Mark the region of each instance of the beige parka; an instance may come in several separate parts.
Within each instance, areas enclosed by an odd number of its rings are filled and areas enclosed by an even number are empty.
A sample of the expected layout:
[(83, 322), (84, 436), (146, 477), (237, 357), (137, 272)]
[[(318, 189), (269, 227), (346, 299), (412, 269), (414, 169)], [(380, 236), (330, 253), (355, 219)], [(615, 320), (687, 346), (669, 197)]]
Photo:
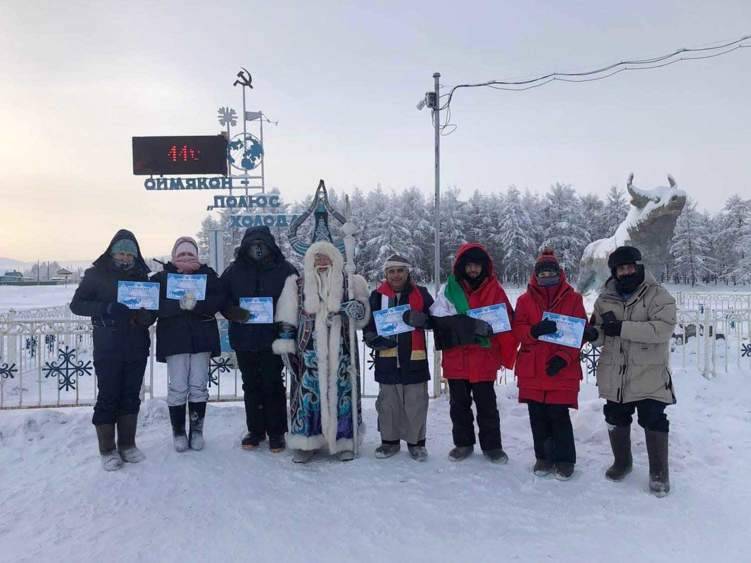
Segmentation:
[[(595, 303), (592, 323), (599, 331), (598, 339), (591, 344), (601, 347), (597, 370), (597, 383), (600, 397), (613, 402), (626, 403), (647, 399), (652, 399), (669, 404), (676, 403), (670, 367), (670, 341), (676, 321), (676, 300), (657, 282), (652, 274), (646, 271), (644, 281), (625, 302), (615, 288), (615, 281), (612, 277), (607, 281)], [(623, 321), (621, 333), (618, 337), (605, 336), (602, 330), (603, 314), (611, 311), (616, 319)]]

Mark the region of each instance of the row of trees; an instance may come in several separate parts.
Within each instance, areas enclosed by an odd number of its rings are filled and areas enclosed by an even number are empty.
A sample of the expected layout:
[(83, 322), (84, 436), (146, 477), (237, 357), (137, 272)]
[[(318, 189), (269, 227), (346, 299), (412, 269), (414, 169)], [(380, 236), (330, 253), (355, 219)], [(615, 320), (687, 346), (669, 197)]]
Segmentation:
[[(582, 252), (589, 242), (610, 236), (627, 214), (629, 206), (626, 193), (613, 186), (604, 199), (592, 194), (579, 195), (572, 186), (556, 183), (543, 195), (510, 187), (504, 192), (484, 194), (477, 191), (464, 200), (456, 188), (445, 190), (441, 201), (441, 278), (449, 273), (456, 249), (463, 242), (479, 241), (487, 247), (494, 260), (499, 277), (511, 285), (526, 283), (539, 250), (546, 246), (553, 247), (570, 279), (576, 279)], [(414, 187), (398, 192), (388, 192), (378, 187), (368, 192), (357, 189), (350, 195), (353, 220), (360, 228), (357, 252), (358, 271), (372, 281), (382, 276), (382, 265), (388, 256), (397, 253), (411, 260), (415, 267), (415, 276), (425, 281), (433, 277), (433, 200)], [(721, 212), (714, 215), (698, 211), (695, 202), (689, 200), (677, 223), (671, 247), (672, 261), (657, 275), (681, 283), (707, 282), (734, 284), (751, 282), (751, 257), (749, 251), (751, 240), (751, 201), (733, 195)], [(222, 210), (218, 216), (206, 216), (198, 236), (203, 252), (207, 253), (208, 230), (225, 228), (225, 258), (230, 261), (244, 231), (229, 228), (229, 216), (238, 210)], [(304, 201), (286, 204), (273, 212), (293, 214), (301, 213), (311, 203), (309, 198)], [(274, 234), (287, 255), (291, 255), (284, 227), (273, 227)], [(342, 197), (332, 191), (329, 198), (337, 208), (343, 209)]]

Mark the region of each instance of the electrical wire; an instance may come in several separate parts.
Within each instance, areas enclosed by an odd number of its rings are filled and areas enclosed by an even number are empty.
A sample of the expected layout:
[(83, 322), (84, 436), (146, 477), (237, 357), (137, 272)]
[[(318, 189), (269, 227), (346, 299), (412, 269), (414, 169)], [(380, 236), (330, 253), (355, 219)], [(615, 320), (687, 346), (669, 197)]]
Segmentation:
[[(626, 60), (588, 71), (569, 73), (554, 72), (530, 79), (518, 81), (507, 81), (493, 80), (479, 83), (461, 84), (452, 87), (448, 93), (439, 96), (439, 100), (447, 98), (443, 105), (438, 107), (438, 111), (446, 110), (446, 117), (441, 128), (441, 133), (447, 135), (455, 131), (457, 126), (450, 122), (450, 105), (457, 90), (464, 88), (473, 88), (488, 87), (496, 90), (511, 91), (525, 91), (544, 86), (553, 82), (566, 82), (571, 83), (599, 81), (627, 71), (656, 69), (666, 67), (681, 61), (709, 59), (725, 55), (740, 49), (751, 47), (743, 42), (751, 38), (750, 34), (733, 41), (728, 41), (717, 45), (693, 48), (682, 48), (661, 56), (645, 59)], [(687, 56), (692, 53), (703, 53), (693, 56)], [(453, 128), (447, 133), (443, 132), (448, 128)]]

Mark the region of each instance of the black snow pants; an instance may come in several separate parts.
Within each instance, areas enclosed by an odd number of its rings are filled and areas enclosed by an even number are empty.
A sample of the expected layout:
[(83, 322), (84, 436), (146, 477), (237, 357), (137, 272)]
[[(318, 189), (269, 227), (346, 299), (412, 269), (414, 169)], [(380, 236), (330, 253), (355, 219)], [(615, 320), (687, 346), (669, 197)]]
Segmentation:
[(275, 354), (270, 350), (257, 352), (236, 352), (238, 363), (242, 376), (247, 428), (249, 432), (259, 436), (283, 436), (287, 429), (286, 392), (282, 373), (283, 365), (281, 357)]
[(482, 451), (501, 449), (500, 417), (496, 401), (496, 396), (493, 382), (485, 382), (471, 383), (467, 380), (448, 379), (450, 394), (450, 415), (452, 423), (452, 433), (455, 446), (462, 447), (475, 445), (474, 419), (471, 406), (473, 399), (477, 412), (477, 422), (479, 429), (479, 441)]
[(94, 366), (97, 378), (98, 395), (94, 408), (94, 414), (92, 419), (93, 425), (114, 424), (119, 416), (129, 414), (138, 414), (140, 407), (140, 392), (147, 363), (147, 357), (131, 361), (113, 358), (95, 359)]
[(619, 403), (607, 401), (603, 408), (605, 418), (607, 423), (614, 426), (630, 426), (632, 422), (632, 416), (635, 410), (638, 412), (638, 424), (646, 430), (661, 432), (669, 432), (669, 422), (664, 411), (667, 404), (653, 399), (644, 399), (638, 401), (627, 403)]
[(528, 407), (530, 422), (533, 438), (535, 455), (537, 459), (544, 460), (555, 463), (576, 463), (576, 455), (573, 430), (569, 414), (568, 405), (546, 404), (528, 400)]

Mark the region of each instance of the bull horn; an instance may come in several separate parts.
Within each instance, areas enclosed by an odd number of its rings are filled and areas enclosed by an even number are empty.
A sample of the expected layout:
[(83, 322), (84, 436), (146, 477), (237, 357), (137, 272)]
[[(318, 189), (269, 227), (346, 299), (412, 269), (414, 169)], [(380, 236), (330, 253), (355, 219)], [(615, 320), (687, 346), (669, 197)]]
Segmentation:
[(626, 188), (628, 192), (631, 197), (631, 205), (632, 205), (640, 209), (644, 208), (651, 199), (647, 196), (638, 192), (633, 185), (633, 172), (629, 177)]
[(669, 174), (667, 176), (669, 184), (671, 188), (675, 188), (677, 185), (673, 177)]

